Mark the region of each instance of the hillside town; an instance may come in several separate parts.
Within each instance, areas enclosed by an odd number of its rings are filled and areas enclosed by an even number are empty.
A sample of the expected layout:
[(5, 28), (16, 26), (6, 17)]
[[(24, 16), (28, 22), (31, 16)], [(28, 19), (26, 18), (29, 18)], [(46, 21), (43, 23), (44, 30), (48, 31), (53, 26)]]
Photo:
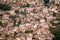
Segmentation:
[[(48, 2), (43, 0), (0, 0), (0, 40), (51, 40), (56, 36), (52, 33), (51, 32), (49, 29), (52, 28), (52, 29), (56, 29), (60, 30), (60, 0), (49, 0)], [(57, 36), (56, 40), (60, 40)], [(56, 33), (58, 33), (57, 31)]]

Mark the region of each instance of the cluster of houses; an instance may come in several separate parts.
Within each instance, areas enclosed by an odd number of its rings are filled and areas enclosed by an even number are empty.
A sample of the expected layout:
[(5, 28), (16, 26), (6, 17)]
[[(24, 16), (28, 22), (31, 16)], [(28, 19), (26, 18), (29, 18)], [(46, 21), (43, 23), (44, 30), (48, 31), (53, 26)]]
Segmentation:
[[(56, 26), (54, 26), (49, 22), (52, 20), (56, 19), (56, 16), (53, 16), (53, 13), (56, 13), (57, 14), (59, 10), (58, 8), (60, 7), (60, 6), (58, 6), (50, 0), (51, 4), (50, 2), (49, 7), (47, 7), (42, 3), (45, 3), (41, 0), (0, 0), (0, 4), (1, 3), (5, 4), (3, 3), (7, 4), (6, 3), (10, 5), (12, 7), (10, 11), (4, 11), (0, 10), (0, 40), (53, 40), (51, 39), (55, 36), (50, 32), (49, 28), (51, 27), (52, 28), (56, 28)], [(59, 1), (60, 1), (60, 0), (59, 0)]]

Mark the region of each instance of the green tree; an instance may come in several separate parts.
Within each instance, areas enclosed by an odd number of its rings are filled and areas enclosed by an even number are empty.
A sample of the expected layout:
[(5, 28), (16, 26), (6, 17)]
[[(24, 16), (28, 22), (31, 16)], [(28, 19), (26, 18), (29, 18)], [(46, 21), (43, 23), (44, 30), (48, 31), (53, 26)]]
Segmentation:
[(18, 33), (16, 32), (14, 32), (14, 36), (15, 38)]
[(26, 15), (28, 13), (26, 11), (22, 11), (21, 14)]
[(15, 13), (19, 13), (19, 10), (15, 10)]
[(56, 29), (53, 29), (51, 28), (49, 29), (54, 36), (55, 37), (51, 40), (60, 40), (60, 30)]
[(8, 11), (11, 10), (11, 6), (10, 6), (7, 4), (0, 4), (0, 10)]
[(59, 21), (60, 21), (60, 17), (57, 17), (56, 20)]
[(49, 0), (43, 0), (45, 5), (46, 7), (48, 3), (49, 5)]
[(21, 21), (18, 21), (18, 23), (15, 19), (14, 21), (14, 26), (19, 26), (21, 23)]
[(56, 16), (56, 14), (57, 13), (53, 12), (53, 16)]

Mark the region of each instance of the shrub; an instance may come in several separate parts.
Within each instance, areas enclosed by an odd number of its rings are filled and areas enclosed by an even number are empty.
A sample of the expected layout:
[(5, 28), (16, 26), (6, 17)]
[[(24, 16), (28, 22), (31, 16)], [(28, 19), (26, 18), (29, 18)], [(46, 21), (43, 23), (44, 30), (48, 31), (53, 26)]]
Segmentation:
[(45, 5), (47, 6), (48, 3), (49, 5), (49, 0), (43, 0)]
[(5, 37), (7, 37), (5, 38), (9, 37), (8, 33)]
[[(18, 21), (14, 20), (14, 26), (19, 26), (21, 23), (21, 21), (17, 22)], [(16, 25), (16, 23), (17, 23), (17, 24)]]
[(3, 16), (1, 13), (0, 16)]
[(26, 30), (25, 33), (32, 33), (34, 31), (32, 30)]
[(19, 13), (19, 10), (15, 10), (15, 13)]
[(0, 26), (4, 25), (3, 24), (0, 20)]
[(20, 7), (22, 8), (29, 7), (31, 5), (28, 3), (24, 5), (21, 4)]
[(57, 13), (53, 12), (53, 16), (56, 16), (56, 14)]
[(17, 17), (18, 16), (10, 16), (10, 19), (11, 17), (14, 21)]
[(3, 15), (1, 14), (0, 14), (0, 18), (1, 20)]
[(56, 36), (51, 40), (60, 40), (60, 30), (56, 29), (53, 29), (51, 28), (49, 29), (54, 36)]
[(56, 20), (59, 21), (60, 21), (60, 17), (57, 17)]
[(35, 19), (38, 21), (40, 21), (40, 19), (38, 18)]
[(14, 36), (15, 38), (18, 33), (16, 32), (14, 32)]
[(50, 22), (54, 27), (55, 25), (53, 20), (52, 20)]
[(22, 11), (21, 14), (26, 15), (28, 13), (26, 11)]
[(0, 10), (7, 11), (11, 10), (11, 6), (10, 6), (7, 4), (0, 4)]

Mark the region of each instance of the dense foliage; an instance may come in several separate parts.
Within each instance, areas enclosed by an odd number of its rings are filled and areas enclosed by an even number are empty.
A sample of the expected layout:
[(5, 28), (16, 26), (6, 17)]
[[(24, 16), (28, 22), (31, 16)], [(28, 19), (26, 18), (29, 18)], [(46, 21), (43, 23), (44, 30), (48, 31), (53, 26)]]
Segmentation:
[(49, 29), (54, 36), (55, 37), (51, 40), (60, 40), (60, 30), (56, 29), (53, 29), (51, 28)]
[(7, 11), (11, 10), (11, 6), (10, 6), (7, 4), (0, 4), (0, 10)]
[(48, 3), (49, 5), (49, 0), (43, 0), (45, 5), (47, 6)]

